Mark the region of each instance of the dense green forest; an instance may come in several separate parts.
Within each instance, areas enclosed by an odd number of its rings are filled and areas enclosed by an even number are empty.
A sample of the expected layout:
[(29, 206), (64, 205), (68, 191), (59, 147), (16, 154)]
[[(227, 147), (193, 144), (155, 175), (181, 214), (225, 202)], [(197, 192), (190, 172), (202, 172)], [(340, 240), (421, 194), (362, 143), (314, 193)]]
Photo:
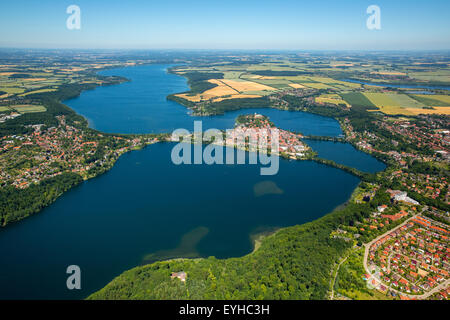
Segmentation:
[(167, 96), (167, 99), (173, 101), (174, 101), (184, 106), (189, 108), (193, 108), (195, 105), (196, 104), (186, 99), (179, 97), (174, 94), (170, 94), (172, 95)]
[[(249, 98), (233, 99), (223, 100), (219, 102), (203, 102), (198, 104), (201, 105), (203, 112), (212, 115), (219, 115), (229, 111), (239, 110), (239, 109), (262, 108), (271, 107), (271, 103), (269, 97), (263, 97), (259, 98)], [(192, 102), (177, 96), (173, 95), (169, 95), (166, 99), (174, 101), (183, 105), (189, 108), (193, 108), (196, 104)]]

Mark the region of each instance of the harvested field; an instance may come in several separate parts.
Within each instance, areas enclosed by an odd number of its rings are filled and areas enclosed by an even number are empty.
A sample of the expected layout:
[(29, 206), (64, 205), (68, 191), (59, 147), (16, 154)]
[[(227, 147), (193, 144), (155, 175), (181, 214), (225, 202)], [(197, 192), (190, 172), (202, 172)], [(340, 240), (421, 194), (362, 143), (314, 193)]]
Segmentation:
[(384, 75), (400, 76), (404, 76), (407, 74), (402, 72), (387, 71), (383, 71), (377, 72), (374, 71), (369, 73), (373, 74)]
[(236, 94), (239, 93), (238, 90), (236, 90), (225, 84), (223, 83), (227, 81), (229, 82), (230, 81), (234, 82), (234, 80), (221, 80), (211, 79), (207, 81), (209, 82), (217, 85), (217, 87), (210, 89), (206, 91), (202, 94), (200, 95), (207, 96), (216, 97), (220, 96)]
[(295, 83), (291, 83), (290, 85), (289, 83), (289, 86), (296, 89), (305, 88), (305, 86), (300, 84)]

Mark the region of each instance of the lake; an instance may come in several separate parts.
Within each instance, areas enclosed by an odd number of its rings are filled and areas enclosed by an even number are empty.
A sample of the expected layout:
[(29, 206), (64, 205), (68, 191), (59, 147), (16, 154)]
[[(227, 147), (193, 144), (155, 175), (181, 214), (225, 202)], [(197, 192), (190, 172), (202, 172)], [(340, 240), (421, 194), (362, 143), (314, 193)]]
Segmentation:
[[(241, 256), (252, 251), (250, 235), (258, 231), (304, 223), (319, 218), (347, 200), (359, 182), (358, 178), (341, 170), (309, 161), (295, 161), (281, 160), (278, 175), (261, 177), (259, 165), (174, 165), (169, 158), (174, 144), (160, 143), (121, 156), (114, 167), (105, 174), (85, 182), (66, 193), (53, 204), (39, 213), (0, 230), (0, 250), (2, 257), (0, 268), (0, 299), (81, 299), (101, 288), (122, 272), (140, 264), (175, 257), (215, 256), (221, 258)], [(103, 131), (125, 133), (166, 132), (178, 128), (191, 129), (197, 117), (191, 117), (184, 107), (165, 99), (166, 95), (187, 89), (185, 79), (165, 72), (167, 66), (153, 65), (103, 71), (102, 74), (123, 75), (133, 81), (83, 92), (80, 97), (66, 102), (72, 108), (89, 118), (91, 126)], [(223, 116), (201, 118), (204, 127), (223, 129), (233, 126), (235, 117), (240, 114), (257, 111), (270, 117), (277, 126), (311, 135), (338, 136), (342, 133), (338, 122), (333, 119), (300, 112), (296, 113), (271, 109), (253, 109), (227, 113)], [(316, 144), (319, 154), (331, 158), (340, 156), (351, 160), (350, 165), (372, 172), (381, 169), (371, 157), (354, 149), (345, 150), (345, 143), (326, 148), (324, 144)], [(66, 287), (66, 267), (73, 264), (81, 267), (82, 290), (69, 291)]]
[[(186, 79), (180, 76), (168, 73), (169, 65), (145, 65), (136, 67), (118, 68), (101, 71), (100, 74), (108, 76), (122, 76), (132, 81), (118, 85), (103, 87), (99, 87), (94, 90), (84, 92), (78, 97), (64, 102), (89, 120), (92, 127), (104, 132), (115, 133), (167, 133), (179, 128), (184, 128), (192, 131), (194, 121), (202, 121), (202, 129), (214, 128), (222, 130), (234, 127), (235, 120), (240, 114), (258, 113), (269, 117), (272, 122), (279, 128), (302, 133), (306, 135), (340, 137), (343, 133), (338, 122), (331, 118), (304, 112), (286, 111), (269, 108), (257, 108), (236, 110), (220, 115), (203, 117), (199, 116), (191, 116), (188, 109), (175, 102), (166, 99), (167, 95), (189, 90)], [(369, 155), (357, 150), (349, 144), (343, 143), (336, 145), (331, 142), (319, 141), (311, 141), (320, 157), (326, 158), (358, 169), (367, 172), (376, 172), (384, 169), (385, 165)]]
[[(0, 299), (74, 299), (83, 298), (102, 287), (122, 272), (153, 258), (150, 254), (163, 257), (170, 257), (170, 250), (180, 248), (174, 252), (182, 256), (196, 254), (204, 257), (213, 255), (219, 258), (242, 256), (253, 250), (249, 236), (254, 230), (299, 224), (319, 218), (347, 200), (359, 182), (358, 178), (341, 170), (309, 161), (293, 161), (281, 160), (279, 173), (274, 176), (260, 176), (258, 165), (174, 165), (170, 160), (170, 154), (173, 144), (161, 143), (122, 156), (112, 170), (69, 191), (50, 206), (37, 214), (0, 231), (0, 250), (2, 257), (0, 268)], [(73, 264), (80, 266), (82, 274), (82, 290), (66, 290), (66, 267)], [(198, 243), (180, 243), (182, 237), (191, 232), (190, 240)]]

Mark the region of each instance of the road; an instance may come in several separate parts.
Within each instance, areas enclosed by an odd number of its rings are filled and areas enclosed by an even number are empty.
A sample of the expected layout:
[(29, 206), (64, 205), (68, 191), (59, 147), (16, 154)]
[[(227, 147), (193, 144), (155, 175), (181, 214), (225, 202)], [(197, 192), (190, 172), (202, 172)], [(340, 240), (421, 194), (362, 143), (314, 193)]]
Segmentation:
[(334, 289), (335, 283), (339, 270), (340, 267), (355, 250), (353, 248), (346, 256), (346, 257), (341, 260), (338, 265), (334, 276), (332, 280), (331, 281), (331, 289), (330, 300), (333, 300), (334, 298)]

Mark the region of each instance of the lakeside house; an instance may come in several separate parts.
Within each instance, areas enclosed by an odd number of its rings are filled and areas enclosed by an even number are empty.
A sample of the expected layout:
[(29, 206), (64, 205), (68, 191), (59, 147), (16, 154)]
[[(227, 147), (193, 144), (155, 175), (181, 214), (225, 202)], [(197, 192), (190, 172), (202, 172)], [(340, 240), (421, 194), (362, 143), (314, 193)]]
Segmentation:
[(185, 282), (187, 277), (187, 276), (186, 272), (182, 271), (178, 272), (175, 272), (171, 274), (171, 279), (177, 278), (181, 280), (183, 282)]

